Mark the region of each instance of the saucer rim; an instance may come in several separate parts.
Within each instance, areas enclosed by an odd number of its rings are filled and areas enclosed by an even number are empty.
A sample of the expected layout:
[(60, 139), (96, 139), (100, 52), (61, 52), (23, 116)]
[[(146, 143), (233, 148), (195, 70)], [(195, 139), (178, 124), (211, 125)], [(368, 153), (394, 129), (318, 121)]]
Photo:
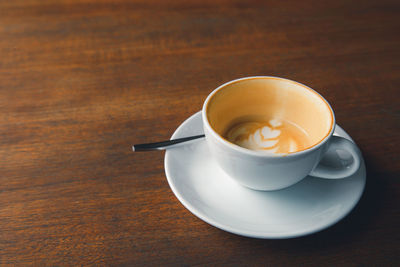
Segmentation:
[[(365, 190), (366, 180), (366, 170), (363, 158), (361, 158), (361, 163), (360, 168), (362, 168), (362, 184), (359, 185), (360, 189), (358, 195), (354, 198), (353, 203), (349, 206), (348, 210), (330, 222), (314, 228), (296, 232), (292, 231), (285, 234), (281, 232), (255, 231), (241, 230), (219, 222), (209, 217), (204, 214), (182, 196), (174, 184), (170, 169), (168, 165), (169, 159), (169, 152), (167, 149), (164, 159), (164, 165), (167, 181), (171, 189), (176, 197), (184, 207), (190, 211), (194, 215), (205, 222), (221, 230), (242, 236), (261, 239), (286, 239), (304, 236), (316, 233), (326, 229), (339, 222), (351, 212), (359, 202)], [(174, 132), (170, 139), (176, 138), (176, 135), (192, 120), (197, 116), (202, 116), (202, 110), (193, 114), (181, 123)], [(348, 133), (336, 123), (334, 135), (338, 129), (347, 135), (346, 138), (348, 138), (355, 143)], [(202, 119), (200, 123), (203, 123)]]

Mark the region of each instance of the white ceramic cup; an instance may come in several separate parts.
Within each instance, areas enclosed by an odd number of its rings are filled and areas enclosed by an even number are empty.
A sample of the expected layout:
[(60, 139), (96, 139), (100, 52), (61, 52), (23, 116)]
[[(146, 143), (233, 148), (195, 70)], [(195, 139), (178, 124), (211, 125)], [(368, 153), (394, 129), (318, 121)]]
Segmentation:
[[(360, 165), (361, 153), (354, 143), (344, 138), (332, 135), (336, 124), (332, 108), (324, 98), (311, 88), (297, 82), (282, 78), (266, 76), (258, 76), (239, 79), (223, 84), (212, 92), (205, 100), (202, 111), (203, 125), (207, 143), (211, 153), (221, 168), (233, 179), (242, 185), (255, 190), (276, 190), (288, 187), (300, 181), (308, 175), (322, 178), (335, 179), (349, 177), (357, 171)], [(284, 154), (273, 154), (247, 149), (230, 142), (223, 137), (221, 131), (222, 124), (227, 124), (226, 120), (235, 119), (235, 116), (246, 116), (250, 113), (259, 113), (263, 105), (268, 105), (270, 114), (276, 108), (277, 116), (294, 116), (303, 124), (306, 132), (310, 129), (314, 133), (316, 141), (305, 149), (296, 152)], [(338, 150), (344, 150), (351, 154), (353, 159), (350, 164), (339, 169), (319, 164), (323, 156), (329, 149)]]

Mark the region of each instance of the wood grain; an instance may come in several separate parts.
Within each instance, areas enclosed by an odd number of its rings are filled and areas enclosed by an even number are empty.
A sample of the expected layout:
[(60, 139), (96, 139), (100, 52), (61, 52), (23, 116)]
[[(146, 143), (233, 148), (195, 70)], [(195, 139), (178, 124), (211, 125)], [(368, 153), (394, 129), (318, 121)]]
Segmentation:
[[(25, 0), (21, 1), (0, 1), (0, 265), (73, 266), (78, 265), (177, 266), (181, 265), (340, 266), (395, 266), (399, 264), (400, 128), (400, 6), (398, 1), (234, 1), (129, 1), (81, 0), (75, 1)], [(335, 109), (337, 121), (356, 141), (363, 152), (367, 166), (367, 189), (356, 209), (340, 223), (318, 234), (290, 240), (260, 240), (241, 237), (221, 231), (199, 220), (183, 207), (174, 196), (165, 179), (162, 152), (131, 153), (131, 144), (168, 139), (183, 120), (200, 109), (207, 94), (219, 85), (232, 79), (252, 75), (271, 75), (289, 78), (307, 84), (325, 96)]]

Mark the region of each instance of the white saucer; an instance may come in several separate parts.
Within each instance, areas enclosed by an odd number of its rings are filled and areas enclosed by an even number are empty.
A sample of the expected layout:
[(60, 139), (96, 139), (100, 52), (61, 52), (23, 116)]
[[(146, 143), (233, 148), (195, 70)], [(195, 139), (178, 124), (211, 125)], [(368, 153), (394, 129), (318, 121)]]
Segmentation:
[[(336, 223), (348, 214), (358, 202), (365, 187), (366, 175), (365, 166), (363, 162), (359, 170), (352, 177), (336, 180), (332, 180), (309, 177), (290, 187), (282, 190), (266, 192), (252, 190), (239, 185), (220, 169), (209, 153), (207, 145), (203, 139), (193, 143), (170, 149), (165, 153), (165, 171), (171, 189), (182, 204), (195, 215), (204, 221), (220, 229), (236, 234), (251, 237), (276, 239), (291, 238), (306, 235), (320, 231)], [(201, 115), (201, 111), (188, 118), (175, 132), (171, 138), (179, 138), (203, 133)], [(339, 162), (337, 155), (326, 155), (325, 163)], [(351, 139), (349, 135), (337, 125), (335, 134)]]

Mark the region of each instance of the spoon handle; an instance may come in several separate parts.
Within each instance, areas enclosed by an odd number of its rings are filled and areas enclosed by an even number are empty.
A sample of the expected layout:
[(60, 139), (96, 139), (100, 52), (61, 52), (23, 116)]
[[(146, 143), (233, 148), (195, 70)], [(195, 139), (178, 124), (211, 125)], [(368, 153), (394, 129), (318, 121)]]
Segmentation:
[(151, 143), (133, 145), (132, 148), (133, 152), (140, 151), (162, 150), (173, 147), (178, 144), (205, 137), (204, 133), (203, 135), (199, 135), (181, 138), (166, 141)]

